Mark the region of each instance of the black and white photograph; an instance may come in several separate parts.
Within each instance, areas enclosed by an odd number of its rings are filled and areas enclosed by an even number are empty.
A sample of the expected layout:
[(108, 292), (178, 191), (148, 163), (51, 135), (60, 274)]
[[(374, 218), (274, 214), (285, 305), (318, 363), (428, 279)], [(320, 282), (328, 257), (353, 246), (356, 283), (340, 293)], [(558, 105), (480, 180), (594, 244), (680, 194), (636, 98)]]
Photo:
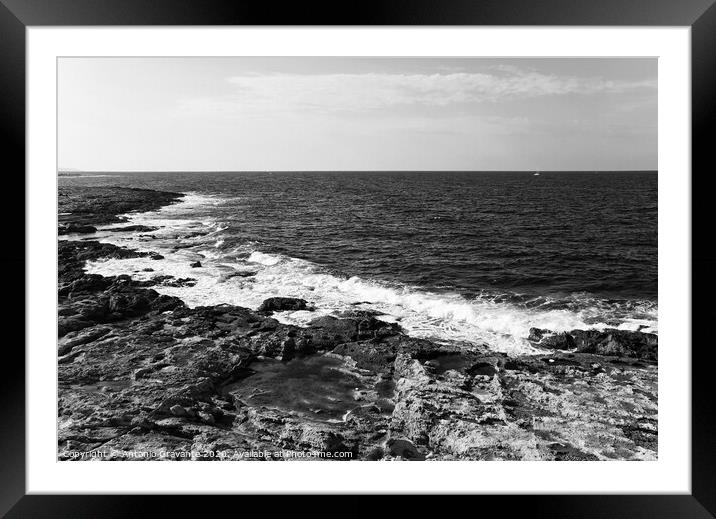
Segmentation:
[(63, 57), (57, 58), (57, 461), (653, 461), (658, 459), (658, 60), (654, 57)]

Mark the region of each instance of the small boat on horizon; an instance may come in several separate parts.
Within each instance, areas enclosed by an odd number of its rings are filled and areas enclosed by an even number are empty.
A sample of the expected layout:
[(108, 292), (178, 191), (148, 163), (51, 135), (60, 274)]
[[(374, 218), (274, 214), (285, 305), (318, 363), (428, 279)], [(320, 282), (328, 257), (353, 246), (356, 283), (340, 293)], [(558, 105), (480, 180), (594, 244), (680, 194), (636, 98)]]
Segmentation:
[(540, 172), (536, 172), (532, 175), (535, 176), (539, 176), (540, 174)]

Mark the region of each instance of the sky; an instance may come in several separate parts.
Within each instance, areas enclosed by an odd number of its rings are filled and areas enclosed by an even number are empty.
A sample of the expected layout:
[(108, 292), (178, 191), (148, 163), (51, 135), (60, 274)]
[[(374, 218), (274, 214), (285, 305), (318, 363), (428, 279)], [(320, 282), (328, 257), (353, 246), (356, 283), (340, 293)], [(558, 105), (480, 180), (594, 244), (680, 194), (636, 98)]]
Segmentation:
[(484, 170), (642, 170), (657, 168), (657, 60), (653, 58), (384, 58), (283, 57), (179, 58), (137, 58), (59, 58), (58, 65), (58, 167), (62, 170), (105, 171)]

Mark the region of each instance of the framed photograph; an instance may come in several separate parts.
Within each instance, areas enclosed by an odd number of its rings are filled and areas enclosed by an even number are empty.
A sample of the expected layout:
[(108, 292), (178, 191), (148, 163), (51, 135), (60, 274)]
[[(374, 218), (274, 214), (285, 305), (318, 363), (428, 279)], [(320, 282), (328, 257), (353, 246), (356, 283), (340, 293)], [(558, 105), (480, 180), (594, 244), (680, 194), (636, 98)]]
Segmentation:
[(550, 2), (367, 4), (348, 15), (325, 6), (274, 12), (250, 2), (196, 3), (2, 1), (1, 11), (3, 131), (12, 169), (7, 172), (9, 243), (3, 256), (14, 292), (5, 314), (11, 331), (25, 317), (24, 335), (6, 346), (8, 373), (2, 382), (4, 416), (1, 511), (11, 517), (102, 516), (140, 504), (138, 494), (421, 494), (521, 495), (516, 511), (553, 517), (709, 517), (716, 510), (710, 344), (704, 336), (714, 259), (705, 244), (710, 221), (706, 152), (714, 119), (716, 9), (708, 2)]

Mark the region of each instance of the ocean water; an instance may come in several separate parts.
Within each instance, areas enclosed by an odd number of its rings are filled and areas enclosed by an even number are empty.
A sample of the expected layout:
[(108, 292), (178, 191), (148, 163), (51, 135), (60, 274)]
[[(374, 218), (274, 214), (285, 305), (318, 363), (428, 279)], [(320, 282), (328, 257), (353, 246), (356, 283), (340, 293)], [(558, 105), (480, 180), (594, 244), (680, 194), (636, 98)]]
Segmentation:
[[(154, 212), (131, 215), (132, 222), (161, 227), (153, 233), (97, 233), (93, 238), (139, 249), (155, 250), (165, 256), (164, 261), (140, 258), (89, 263), (88, 271), (107, 275), (127, 273), (140, 280), (166, 274), (197, 279), (193, 287), (157, 287), (160, 292), (180, 297), (191, 306), (228, 303), (256, 308), (267, 297), (280, 295), (304, 298), (316, 306), (316, 312), (286, 312), (276, 315), (282, 321), (303, 325), (318, 314), (333, 314), (354, 308), (380, 311), (382, 319), (399, 322), (409, 334), (436, 340), (488, 344), (494, 350), (523, 354), (536, 351), (526, 340), (530, 326), (561, 330), (614, 327), (657, 333), (657, 172), (542, 172), (538, 177), (529, 172), (311, 172), (299, 173), (233, 173), (178, 173), (90, 174), (59, 178), (60, 185), (90, 185), (142, 187), (188, 193), (181, 202)], [(190, 268), (193, 261), (201, 261), (202, 268)]]

